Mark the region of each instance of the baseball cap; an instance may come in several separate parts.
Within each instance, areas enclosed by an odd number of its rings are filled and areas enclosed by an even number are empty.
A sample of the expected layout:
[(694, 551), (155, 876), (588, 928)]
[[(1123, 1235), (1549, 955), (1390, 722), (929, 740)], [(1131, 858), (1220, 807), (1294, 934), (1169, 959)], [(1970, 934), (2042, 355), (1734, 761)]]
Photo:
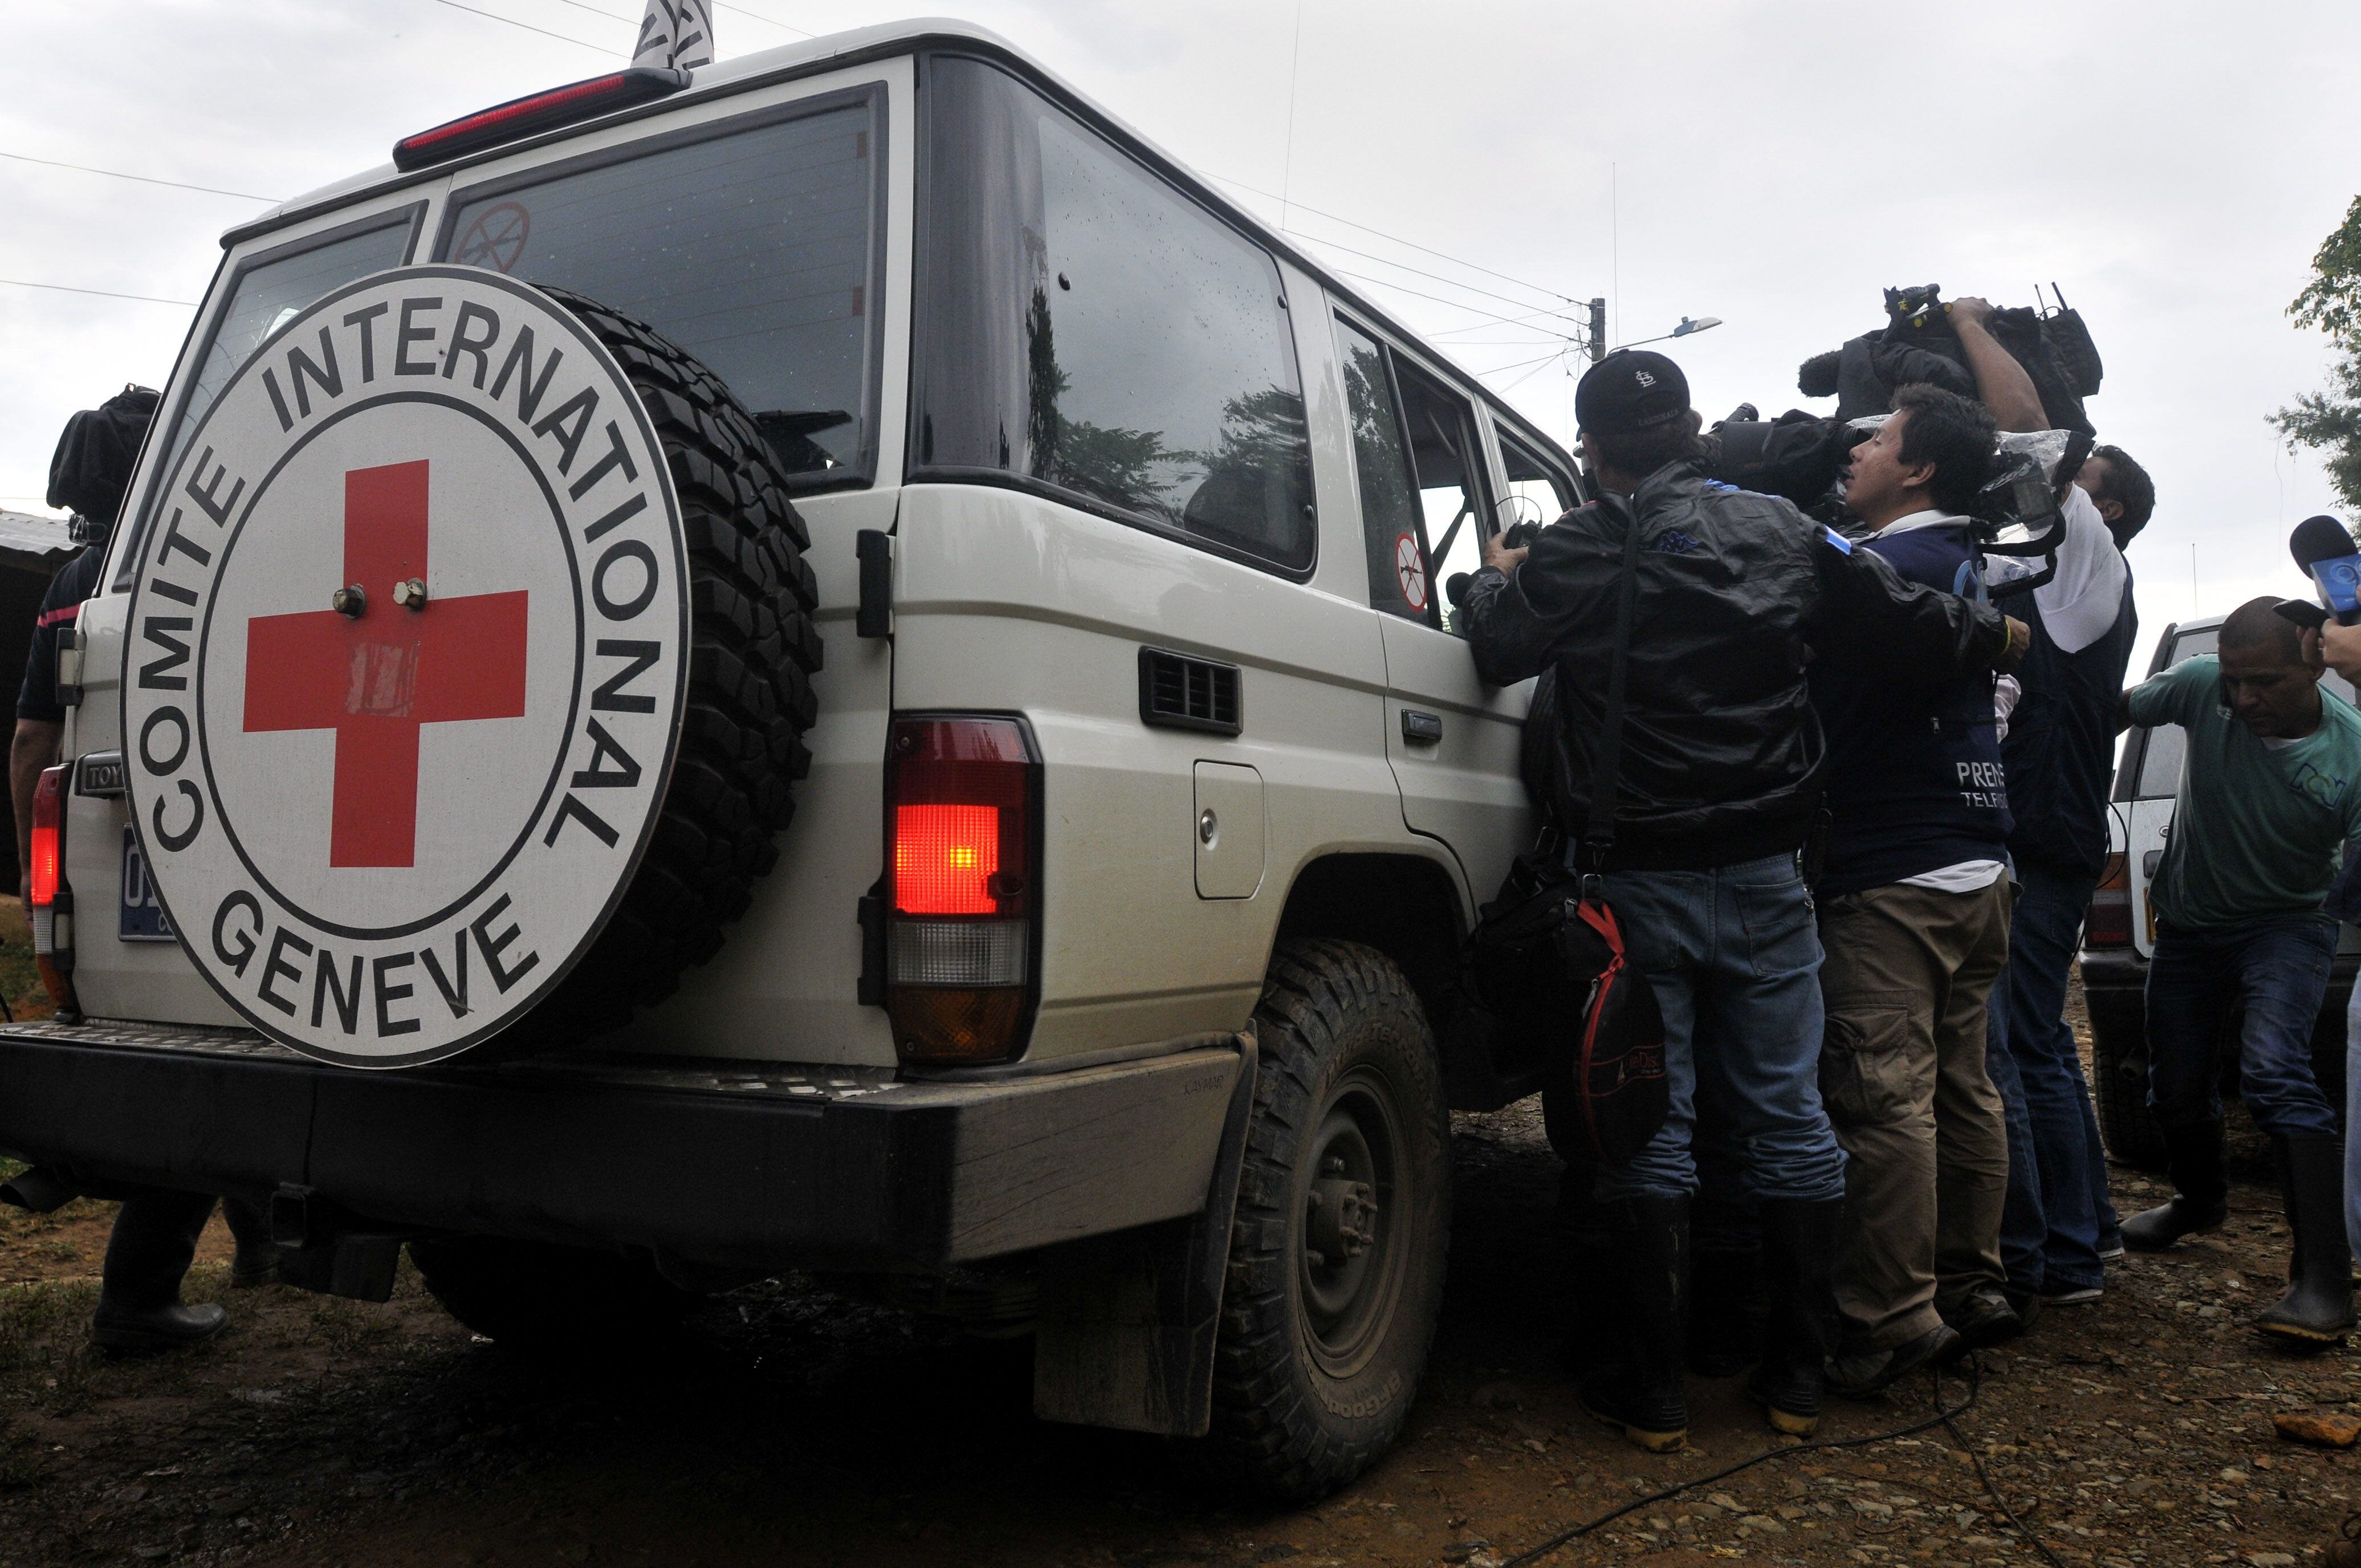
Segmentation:
[(1612, 352), (1584, 375), (1576, 390), (1576, 411), (1578, 424), (1584, 429), (1611, 433), (1639, 432), (1663, 424), (1690, 411), (1690, 391), (1680, 367), (1665, 356), (1652, 351), (1624, 349)]

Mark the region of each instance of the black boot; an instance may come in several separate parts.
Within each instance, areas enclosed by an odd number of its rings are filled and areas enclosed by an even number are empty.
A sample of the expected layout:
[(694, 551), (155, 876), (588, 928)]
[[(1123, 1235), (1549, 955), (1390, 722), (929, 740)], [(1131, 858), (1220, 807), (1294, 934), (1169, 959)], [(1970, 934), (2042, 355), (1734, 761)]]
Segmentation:
[(233, 1288), (247, 1288), (275, 1282), (279, 1277), (279, 1250), (274, 1240), (268, 1207), (240, 1198), (225, 1198), (223, 1201), (223, 1212), (236, 1245), (228, 1279)]
[(2344, 1151), (2340, 1140), (2316, 1137), (2277, 1140), (2293, 1238), (2290, 1287), (2279, 1302), (2259, 1316), (2256, 1327), (2268, 1334), (2313, 1345), (2341, 1342), (2356, 1325), (2349, 1244), (2345, 1221)]
[(1797, 1437), (1812, 1435), (1819, 1420), (1824, 1363), (1835, 1345), (1835, 1314), (1830, 1275), (1841, 1235), (1842, 1199), (1820, 1201), (1765, 1200), (1761, 1206), (1763, 1238), (1763, 1270), (1769, 1307), (1762, 1359), (1745, 1388), (1749, 1398), (1763, 1407), (1773, 1430)]
[(137, 1353), (173, 1348), (208, 1339), (223, 1328), (227, 1314), (218, 1306), (186, 1307), (180, 1301), (180, 1287), (215, 1200), (212, 1196), (156, 1190), (137, 1193), (121, 1204), (104, 1258), (101, 1294), (93, 1320), (93, 1341), (104, 1349)]
[(1583, 1409), (1595, 1419), (1621, 1430), (1629, 1441), (1650, 1453), (1672, 1452), (1685, 1445), (1687, 1423), (1684, 1380), (1685, 1312), (1688, 1241), (1688, 1199), (1650, 1196), (1620, 1203), (1602, 1278), (1618, 1319), (1618, 1353), (1609, 1365), (1582, 1380), (1578, 1393)]
[(2123, 1243), (2132, 1251), (2155, 1252), (2166, 1250), (2186, 1235), (2219, 1228), (2227, 1213), (2222, 1123), (2213, 1122), (2161, 1130), (2168, 1153), (2168, 1167), (2177, 1192), (2170, 1201), (2122, 1222)]
[(1755, 1364), (1762, 1354), (1764, 1321), (1764, 1273), (1762, 1248), (1710, 1247), (1693, 1244), (1686, 1343), (1687, 1370), (1703, 1378), (1735, 1376)]

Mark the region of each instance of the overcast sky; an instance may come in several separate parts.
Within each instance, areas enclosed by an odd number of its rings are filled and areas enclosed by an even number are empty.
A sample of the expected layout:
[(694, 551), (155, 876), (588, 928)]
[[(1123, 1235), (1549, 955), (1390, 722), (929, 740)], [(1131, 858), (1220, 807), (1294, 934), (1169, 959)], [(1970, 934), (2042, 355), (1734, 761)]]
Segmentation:
[[(1434, 334), (1549, 430), (1567, 435), (1570, 380), (1536, 329), (1485, 324), (1565, 296), (1608, 295), (1618, 342), (1669, 331), (1686, 313), (1727, 323), (1673, 350), (1709, 419), (1743, 399), (1771, 412), (1796, 404), (1795, 364), (1878, 323), (1882, 286), (1927, 282), (2016, 305), (2053, 280), (2092, 323), (2108, 371), (2092, 418), (2157, 477), (2158, 516), (2133, 551), (2147, 640), (2168, 620), (2298, 587), (2284, 545), (2293, 522), (2333, 503), (2317, 463), (2281, 451), (2263, 416), (2323, 378), (2325, 345), (2284, 318), (2314, 249), (2359, 190), (2361, 5), (2142, 4), (1509, 4), (1294, 0), (975, 0), (961, 14), (1004, 34), (1202, 172), (1294, 198), (1290, 226), (1451, 279), (1449, 283), (1334, 252), (1336, 265), (1458, 303), (1373, 288), (1411, 326)], [(18, 162), (38, 158), (280, 198), (383, 161), (395, 137), (481, 106), (618, 64), (632, 40), (640, 0), (466, 0), (468, 6), (576, 40), (542, 36), (438, 0), (12, 0), (0, 89), (1, 214), (0, 508), (37, 511), (61, 421), (130, 380), (162, 386), (191, 319), (188, 308), (20, 288), (28, 281), (196, 301), (218, 260), (217, 234), (260, 203)], [(907, 13), (855, 0), (762, 0), (717, 14), (722, 58)], [(1395, 242), (1397, 238), (1498, 270), (1514, 284)]]

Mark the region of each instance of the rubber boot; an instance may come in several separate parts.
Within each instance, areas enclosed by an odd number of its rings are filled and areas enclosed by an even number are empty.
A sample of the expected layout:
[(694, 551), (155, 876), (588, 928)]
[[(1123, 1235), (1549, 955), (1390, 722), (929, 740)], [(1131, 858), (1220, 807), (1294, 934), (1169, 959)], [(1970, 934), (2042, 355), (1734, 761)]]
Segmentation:
[(2349, 1243), (2345, 1223), (2344, 1154), (2340, 1139), (2313, 1137), (2278, 1140), (2293, 1241), (2290, 1287), (2279, 1301), (2261, 1314), (2255, 1325), (2266, 1334), (2314, 1345), (2341, 1342), (2356, 1325)]
[(1763, 1270), (1769, 1306), (1762, 1359), (1746, 1387), (1747, 1397), (1764, 1408), (1770, 1426), (1784, 1434), (1806, 1438), (1816, 1431), (1820, 1415), (1824, 1365), (1836, 1343), (1836, 1311), (1830, 1278), (1842, 1232), (1842, 1199), (1820, 1201), (1765, 1200), (1761, 1205), (1763, 1243)]
[(1686, 1343), (1687, 1369), (1699, 1377), (1719, 1378), (1736, 1376), (1754, 1365), (1761, 1357), (1764, 1321), (1764, 1273), (1762, 1248), (1709, 1248), (1695, 1245), (1695, 1231)]
[(208, 1339), (224, 1327), (227, 1314), (218, 1306), (186, 1307), (180, 1300), (180, 1288), (214, 1202), (213, 1196), (156, 1190), (133, 1194), (119, 1208), (104, 1263), (101, 1293), (93, 1325), (93, 1342), (105, 1350), (141, 1353), (178, 1347)]
[(2213, 1122), (2162, 1130), (2168, 1154), (2168, 1167), (2177, 1195), (2169, 1202), (2122, 1222), (2124, 1245), (2136, 1252), (2163, 1252), (2187, 1235), (2220, 1227), (2227, 1214), (2222, 1123)]
[(267, 1207), (244, 1199), (227, 1198), (223, 1201), (224, 1214), (236, 1245), (228, 1279), (233, 1288), (250, 1288), (277, 1281), (280, 1259)]
[(1616, 1312), (1618, 1352), (1610, 1364), (1585, 1378), (1578, 1387), (1581, 1407), (1596, 1420), (1620, 1430), (1634, 1445), (1652, 1453), (1673, 1452), (1686, 1444), (1687, 1423), (1684, 1378), (1689, 1199), (1647, 1196), (1619, 1203), (1611, 1245), (1601, 1277)]

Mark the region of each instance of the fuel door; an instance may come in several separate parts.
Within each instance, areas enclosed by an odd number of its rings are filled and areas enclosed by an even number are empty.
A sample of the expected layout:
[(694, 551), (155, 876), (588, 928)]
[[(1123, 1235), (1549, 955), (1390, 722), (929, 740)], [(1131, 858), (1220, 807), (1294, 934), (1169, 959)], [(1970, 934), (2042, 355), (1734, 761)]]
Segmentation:
[(1248, 766), (1199, 760), (1194, 765), (1195, 880), (1199, 896), (1205, 899), (1241, 899), (1253, 897), (1263, 877), (1266, 849), (1264, 784), (1258, 771)]

